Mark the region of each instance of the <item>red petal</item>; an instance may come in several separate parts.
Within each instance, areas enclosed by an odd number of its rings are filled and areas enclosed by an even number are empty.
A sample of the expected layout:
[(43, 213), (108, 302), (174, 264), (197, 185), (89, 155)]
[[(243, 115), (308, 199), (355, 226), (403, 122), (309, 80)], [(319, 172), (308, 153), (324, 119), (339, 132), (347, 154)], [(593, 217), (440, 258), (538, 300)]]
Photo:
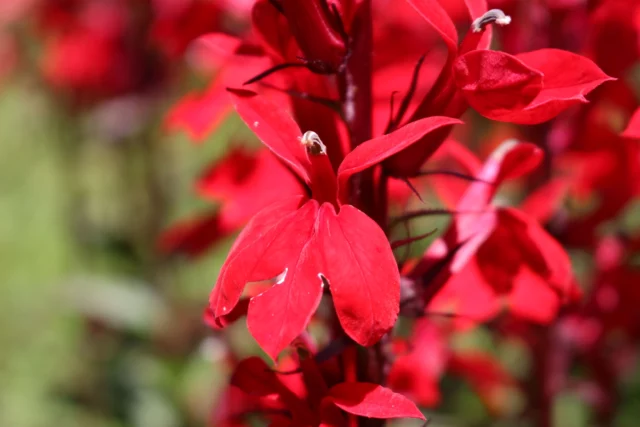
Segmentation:
[(560, 300), (556, 291), (548, 286), (548, 283), (542, 278), (525, 266), (514, 279), (513, 288), (508, 297), (508, 304), (510, 312), (516, 316), (534, 322), (543, 324), (547, 324), (554, 320), (558, 312), (560, 304)]
[(206, 92), (202, 94), (194, 93), (188, 94), (177, 103), (170, 111), (165, 122), (167, 129), (172, 130), (183, 130), (187, 132), (190, 138), (200, 143), (223, 122), (232, 109), (223, 87), (218, 83), (214, 82)]
[(634, 139), (640, 139), (640, 107), (634, 113), (631, 118), (627, 126), (621, 136)]
[(546, 265), (545, 271), (537, 271), (553, 287), (564, 297), (568, 299), (575, 295), (578, 291), (575, 287), (571, 261), (567, 253), (557, 240), (552, 237), (538, 222), (516, 209), (510, 208), (504, 208), (501, 213), (506, 216), (510, 216), (526, 224), (526, 236), (538, 250)]
[(486, 161), (480, 173), (476, 177), (483, 182), (474, 182), (470, 184), (467, 191), (458, 204), (457, 209), (463, 211), (469, 211), (483, 209), (492, 199), (501, 183), (506, 180), (516, 178), (525, 175), (537, 167), (543, 158), (543, 152), (536, 145), (529, 143), (520, 143), (512, 141), (507, 141), (499, 146)]
[(292, 50), (297, 48), (286, 19), (273, 5), (269, 0), (260, 0), (256, 1), (252, 9), (252, 22), (257, 37), (270, 55), (278, 62), (285, 62), (289, 59), (287, 56)]
[(291, 116), (278, 105), (250, 91), (238, 89), (228, 89), (236, 109), (241, 118), (266, 146), (270, 149), (300, 176), (307, 184), (311, 181), (309, 172), (311, 165), (305, 149), (300, 140), (302, 134), (298, 126)]
[(255, 356), (243, 360), (237, 365), (231, 378), (231, 384), (239, 388), (246, 393), (260, 396), (264, 396), (281, 393), (283, 387), (276, 374), (261, 358)]
[(259, 396), (267, 396), (276, 395), (291, 413), (294, 420), (300, 422), (313, 420), (314, 416), (310, 411), (308, 406), (291, 390), (285, 385), (274, 371), (268, 367), (264, 361), (258, 357), (251, 357), (240, 362), (236, 367), (233, 375), (231, 379), (231, 384), (239, 388), (246, 393)]
[(242, 44), (242, 39), (222, 33), (210, 33), (199, 37), (192, 42), (187, 55), (190, 63), (203, 70), (213, 70), (223, 65), (235, 54), (237, 50)]
[(294, 0), (281, 0), (280, 4), (284, 14), (288, 21), (291, 32), (294, 36), (303, 54), (313, 64), (315, 60), (324, 63), (323, 67), (329, 66), (331, 70), (337, 70), (343, 61), (347, 48), (344, 40), (337, 28), (334, 17), (326, 2), (317, 0), (308, 0), (304, 1)]
[(450, 55), (454, 55), (457, 50), (458, 40), (456, 28), (453, 22), (445, 10), (438, 1), (434, 0), (406, 0), (440, 35), (446, 44)]
[(464, 265), (486, 239), (492, 231), (496, 223), (495, 213), (488, 207), (500, 185), (504, 180), (526, 174), (538, 165), (542, 159), (543, 152), (534, 145), (529, 143), (517, 143), (510, 141), (504, 143), (493, 152), (477, 176), (480, 181), (471, 183), (456, 207), (461, 214), (457, 216), (453, 225), (454, 231), (447, 234), (447, 243), (451, 249), (464, 242), (464, 244), (457, 252), (451, 266), (452, 271), (460, 271)]
[[(465, 0), (465, 4), (467, 8), (470, 18), (472, 22), (483, 15), (488, 11), (488, 6), (486, 0)], [(477, 49), (489, 49), (492, 39), (493, 25), (487, 25), (484, 30), (481, 39), (475, 47)]]
[(250, 298), (241, 298), (234, 308), (229, 314), (216, 318), (210, 306), (207, 306), (204, 313), (203, 318), (205, 325), (215, 330), (220, 330), (233, 323), (242, 317), (247, 315)]
[(388, 382), (391, 388), (412, 398), (418, 405), (431, 407), (436, 406), (440, 401), (439, 381), (446, 367), (449, 350), (443, 335), (436, 324), (425, 318), (417, 320), (411, 342), (412, 349), (410, 353), (399, 356), (394, 362), (388, 376)]
[[(210, 297), (210, 304), (216, 317), (228, 314), (237, 303), (247, 282), (271, 279), (284, 271), (287, 262), (292, 256), (300, 251), (306, 242), (305, 229), (311, 226), (305, 222), (295, 221), (297, 210), (303, 198), (294, 197), (272, 205), (259, 212), (247, 225), (236, 240), (220, 272), (218, 280)], [(288, 231), (302, 234), (286, 235)]]
[(345, 382), (337, 385), (331, 388), (326, 399), (341, 409), (351, 414), (365, 417), (385, 419), (396, 418), (416, 418), (424, 420), (424, 416), (412, 401), (403, 396), (377, 384), (358, 382)]
[(429, 304), (426, 310), (438, 313), (448, 313), (455, 314), (452, 320), (455, 327), (459, 329), (467, 329), (473, 325), (490, 320), (500, 312), (500, 304), (498, 298), (491, 286), (487, 283), (478, 267), (476, 259), (472, 258), (461, 271), (453, 273)]
[[(474, 177), (479, 173), (482, 167), (482, 163), (471, 150), (456, 140), (448, 139), (443, 144), (434, 154), (431, 159), (435, 164), (433, 170), (445, 170), (459, 171), (466, 175)], [(447, 208), (454, 209), (457, 204), (469, 186), (470, 182), (459, 178), (445, 175), (434, 175), (430, 177), (430, 181), (438, 198)]]
[(342, 202), (347, 202), (348, 178), (354, 174), (380, 163), (390, 157), (422, 139), (425, 135), (442, 128), (463, 123), (457, 119), (446, 117), (429, 117), (408, 124), (389, 134), (381, 136), (365, 142), (357, 147), (346, 156), (338, 170), (339, 198)]
[(615, 80), (608, 76), (594, 63), (588, 58), (566, 51), (555, 49), (543, 49), (517, 55), (517, 58), (530, 67), (543, 73), (543, 88), (533, 101), (523, 109), (511, 111), (501, 115), (486, 116), (493, 119), (521, 124), (537, 124), (550, 120), (571, 106), (588, 102), (584, 96), (606, 81)]
[(454, 64), (454, 74), (457, 87), (462, 91), (469, 105), (488, 118), (499, 118), (515, 110), (520, 110), (529, 104), (538, 94), (543, 87), (543, 74), (527, 65), (516, 57), (503, 52), (484, 50), (474, 50), (458, 58)]
[(235, 148), (222, 159), (214, 164), (198, 179), (196, 186), (198, 193), (202, 196), (222, 203), (219, 214), (222, 224), (229, 228), (238, 228), (244, 225), (258, 212), (264, 207), (290, 196), (304, 194), (304, 186), (291, 171), (274, 155), (268, 149), (263, 149), (256, 153), (248, 151), (244, 148)]
[(236, 55), (231, 58), (229, 63), (219, 72), (204, 93), (192, 93), (184, 97), (177, 105), (173, 107), (166, 119), (166, 126), (171, 130), (185, 130), (195, 141), (202, 141), (218, 127), (232, 110), (226, 90), (226, 86), (237, 86), (270, 66), (269, 58), (246, 55)]
[[(249, 330), (264, 351), (274, 360), (282, 350), (288, 346), (305, 328), (318, 305), (322, 295), (323, 281), (319, 275), (318, 250), (312, 237), (305, 245), (300, 252), (292, 256), (286, 268), (284, 280), (278, 281), (268, 290), (252, 298), (249, 308), (247, 322)], [(310, 210), (301, 214), (307, 215), (311, 221), (315, 221), (315, 210)]]
[(536, 219), (539, 223), (546, 223), (558, 209), (561, 205), (569, 189), (569, 184), (568, 180), (561, 178), (555, 178), (538, 188), (527, 197), (521, 204), (520, 209), (532, 218)]
[(395, 323), (399, 311), (400, 283), (398, 268), (389, 243), (383, 231), (373, 220), (351, 205), (343, 205), (338, 215), (331, 204), (324, 204), (320, 209), (318, 235), (321, 251), (324, 258), (322, 274), (328, 279), (338, 317), (344, 330), (350, 337), (363, 346), (368, 346), (377, 342)]
[(160, 251), (167, 254), (175, 254), (179, 253), (187, 255), (191, 257), (197, 257), (203, 254), (213, 245), (221, 239), (232, 233), (235, 229), (226, 227), (222, 224), (217, 213), (211, 214), (182, 221), (172, 225), (169, 229), (163, 232), (159, 238), (158, 245)]

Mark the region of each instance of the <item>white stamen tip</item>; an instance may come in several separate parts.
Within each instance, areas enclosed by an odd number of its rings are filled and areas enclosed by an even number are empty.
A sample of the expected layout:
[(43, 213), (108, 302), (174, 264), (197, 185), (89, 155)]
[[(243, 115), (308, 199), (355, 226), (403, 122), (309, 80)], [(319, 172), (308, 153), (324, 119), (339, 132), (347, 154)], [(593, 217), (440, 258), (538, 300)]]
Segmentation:
[(486, 26), (492, 23), (502, 26), (507, 25), (511, 23), (511, 16), (505, 15), (503, 11), (499, 9), (493, 9), (488, 11), (480, 17), (473, 21), (471, 27), (472, 31), (476, 33), (484, 30)]
[(316, 155), (322, 154), (326, 155), (326, 147), (323, 143), (318, 134), (313, 131), (308, 131), (304, 133), (301, 139), (302, 145), (306, 147), (307, 151), (311, 154)]
[(506, 15), (502, 18), (500, 18), (496, 19), (495, 23), (499, 25), (509, 25), (511, 22), (511, 17), (507, 15)]

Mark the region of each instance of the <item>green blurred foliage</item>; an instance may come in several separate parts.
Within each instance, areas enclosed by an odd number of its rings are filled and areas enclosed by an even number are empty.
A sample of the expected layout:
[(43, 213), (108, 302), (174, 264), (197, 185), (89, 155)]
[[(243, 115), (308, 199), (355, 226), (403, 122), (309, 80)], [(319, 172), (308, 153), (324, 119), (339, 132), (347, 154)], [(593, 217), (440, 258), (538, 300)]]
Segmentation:
[(226, 249), (195, 263), (160, 258), (153, 245), (158, 232), (174, 218), (198, 211), (190, 184), (200, 169), (223, 151), (225, 135), (196, 148), (183, 138), (160, 137), (159, 124), (152, 121), (144, 132), (122, 141), (106, 141), (89, 132), (83, 117), (69, 115), (26, 78), (7, 83), (0, 89), (0, 336), (0, 425), (16, 427), (63, 426), (156, 426), (205, 425), (216, 394), (227, 374), (223, 364), (212, 363), (218, 350), (208, 342), (199, 317)]

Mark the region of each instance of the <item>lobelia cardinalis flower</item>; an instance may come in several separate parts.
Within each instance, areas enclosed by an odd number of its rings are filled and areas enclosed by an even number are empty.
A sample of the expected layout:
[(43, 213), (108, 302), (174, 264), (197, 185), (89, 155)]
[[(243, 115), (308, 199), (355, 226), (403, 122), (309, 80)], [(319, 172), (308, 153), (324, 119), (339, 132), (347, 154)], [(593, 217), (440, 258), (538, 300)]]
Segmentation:
[[(347, 418), (355, 416), (380, 419), (411, 418), (425, 419), (414, 403), (402, 395), (380, 385), (366, 382), (349, 381), (333, 382), (327, 372), (310, 357), (299, 357), (286, 359), (286, 366), (294, 368), (285, 373), (273, 372), (262, 359), (254, 357), (243, 360), (236, 368), (231, 380), (231, 385), (243, 391), (247, 396), (262, 399), (262, 407), (258, 406), (254, 412), (262, 413), (273, 425), (294, 426), (344, 427), (351, 425)], [(234, 414), (236, 419), (241, 418), (245, 413)]]
[[(385, 384), (427, 406), (439, 400), (438, 381), (446, 371), (465, 377), (491, 410), (500, 413), (497, 390), (515, 384), (490, 354), (449, 351), (447, 340), (471, 324), (493, 320), (490, 325), (516, 324), (522, 337), (533, 336), (556, 318), (561, 309), (574, 310), (579, 292), (565, 248), (569, 236), (582, 234), (592, 240), (603, 218), (615, 218), (635, 193), (635, 177), (634, 118), (625, 133), (603, 131), (591, 122), (614, 96), (601, 90), (594, 92), (595, 104), (585, 108), (586, 95), (611, 78), (590, 59), (573, 52), (543, 47), (558, 34), (512, 45), (512, 54), (490, 50), (492, 24), (507, 25), (511, 19), (499, 10), (488, 11), (485, 1), (469, 0), (458, 8), (430, 0), (406, 0), (406, 9), (369, 16), (370, 1), (318, 1), (256, 0), (252, 10), (253, 33), (237, 38), (217, 33), (201, 38), (189, 57), (202, 66), (220, 67), (204, 96), (188, 96), (172, 113), (169, 122), (202, 140), (234, 107), (248, 126), (274, 154), (262, 165), (247, 166), (249, 180), (232, 181), (234, 167), (216, 166), (210, 195), (223, 207), (175, 238), (175, 247), (200, 254), (226, 223), (225, 232), (248, 223), (232, 247), (211, 295), (206, 315), (208, 324), (218, 329), (246, 314), (249, 331), (270, 357), (286, 367), (289, 356), (277, 357), (309, 324), (324, 295), (333, 305), (328, 348), (345, 335), (362, 346), (380, 345), (360, 352), (369, 356), (357, 375), (361, 382), (338, 375), (312, 388), (304, 367), (293, 378), (268, 370), (265, 363), (252, 358), (235, 373), (233, 382), (256, 397), (272, 425), (340, 425), (345, 421), (328, 421), (322, 409), (344, 407), (329, 398), (335, 388), (364, 399)], [(396, 222), (386, 220), (390, 204), (404, 205), (410, 193), (393, 187), (421, 173), (424, 162), (438, 158), (440, 147), (462, 164), (467, 179), (445, 185), (436, 177), (432, 188), (453, 211), (452, 224), (415, 264), (397, 262), (391, 250), (416, 238), (389, 243)], [(453, 124), (470, 106), (486, 118), (507, 123), (536, 125), (567, 113), (549, 125), (523, 128), (518, 131), (535, 143), (504, 143), (482, 164), (469, 149), (448, 139)], [(425, 318), (416, 320), (404, 354), (384, 354), (398, 315), (426, 317), (431, 311), (451, 313), (453, 320), (440, 329)], [(606, 192), (602, 210), (583, 226), (560, 205), (581, 190), (590, 195)], [(519, 179), (535, 191), (516, 207), (499, 206), (496, 193), (505, 181)], [(404, 41), (411, 32), (425, 29), (424, 20), (445, 43), (446, 61), (432, 37), (422, 34), (404, 47), (380, 40), (399, 29)], [(393, 105), (393, 93), (402, 81), (408, 86), (397, 110)], [(236, 152), (226, 160), (240, 168), (249, 161)], [(460, 137), (471, 145), (481, 132), (475, 127)], [(398, 222), (428, 214), (429, 210), (400, 215)], [(459, 43), (456, 24), (470, 28)], [(483, 140), (479, 152), (488, 152), (492, 145)], [(564, 172), (584, 165), (584, 174)], [(588, 45), (577, 50), (595, 57)], [(533, 23), (523, 34), (533, 33), (539, 23)], [(276, 189), (279, 179), (287, 184), (281, 192)], [(536, 363), (552, 350), (545, 347)], [(608, 87), (625, 86), (621, 79)], [(328, 320), (319, 313), (313, 322)], [(424, 52), (416, 67), (408, 67)]]
[(195, 257), (200, 256), (221, 239), (230, 235), (242, 227), (265, 206), (284, 198), (302, 193), (302, 185), (278, 159), (266, 149), (262, 149), (255, 153), (243, 148), (233, 148), (224, 158), (209, 167), (195, 184), (197, 193), (205, 200), (220, 203), (219, 209), (191, 218), (179, 221), (162, 234), (158, 243), (161, 251), (165, 253), (180, 253)]
[(274, 279), (274, 284), (270, 289), (253, 298), (249, 305), (247, 323), (250, 331), (261, 346), (273, 359), (303, 330), (319, 303), (325, 284), (329, 287), (337, 314), (344, 331), (356, 342), (365, 346), (374, 344), (395, 324), (399, 308), (400, 279), (397, 265), (384, 231), (372, 219), (349, 203), (349, 178), (355, 174), (378, 164), (430, 132), (459, 123), (455, 118), (432, 117), (410, 124), (390, 134), (365, 142), (344, 157), (336, 174), (330, 162), (324, 145), (316, 133), (308, 132), (303, 135), (291, 117), (275, 105), (248, 91), (232, 90), (231, 94), (238, 113), (257, 135), (307, 186), (310, 193), (282, 200), (265, 208), (254, 217), (236, 240), (223, 267), (210, 299), (214, 320), (230, 313), (238, 302), (245, 286), (251, 282)]
[[(563, 220), (564, 224), (558, 231), (558, 235), (564, 243), (576, 247), (593, 248), (599, 239), (599, 229), (603, 222), (612, 220), (621, 214), (630, 201), (639, 193), (638, 180), (640, 173), (640, 164), (635, 160), (639, 157), (637, 142), (631, 139), (637, 101), (630, 87), (622, 79), (608, 85), (607, 91), (598, 91), (592, 103), (583, 107), (577, 114), (557, 123), (553, 130), (555, 134), (562, 135), (556, 141), (552, 149), (558, 153), (555, 158), (555, 168), (571, 177), (571, 185), (569, 189), (569, 198), (572, 214)], [(629, 118), (626, 130), (623, 131), (625, 118)]]
[(505, 410), (506, 403), (504, 393), (517, 388), (515, 380), (492, 354), (479, 350), (456, 350), (451, 348), (449, 341), (455, 338), (456, 332), (450, 325), (424, 316), (414, 323), (411, 337), (404, 344), (405, 349), (396, 352), (396, 357), (389, 372), (388, 381), (391, 388), (413, 399), (417, 404), (427, 407), (435, 407), (442, 401), (439, 384), (442, 377), (447, 373), (463, 378), (474, 388), (489, 410), (497, 414)]
[[(522, 176), (536, 167), (542, 158), (541, 150), (531, 144), (506, 142), (494, 152), (476, 176), (477, 181), (472, 183), (460, 197), (456, 205), (457, 215), (443, 237), (432, 244), (423, 258), (409, 274), (423, 291), (422, 297), (431, 311), (452, 311), (463, 316), (453, 321), (461, 325), (469, 324), (469, 320), (486, 321), (499, 313), (501, 305), (505, 302), (513, 314), (538, 322), (548, 322), (552, 320), (562, 302), (574, 299), (578, 291), (572, 277), (570, 260), (560, 245), (540, 225), (535, 218), (513, 208), (492, 206), (491, 202), (499, 185), (505, 180)], [(523, 204), (535, 214), (544, 217), (546, 210), (532, 200)], [(561, 191), (554, 182), (551, 193)]]
[[(155, 91), (169, 83), (176, 72), (173, 61), (182, 54), (189, 43), (201, 35), (218, 30), (234, 31), (238, 34), (245, 31), (243, 23), (248, 7), (222, 0), (187, 0), (178, 2), (171, 0), (148, 0), (137, 2), (126, 0), (117, 0), (106, 2), (96, 0), (76, 1), (51, 0), (44, 2), (32, 2), (37, 37), (43, 39), (43, 51), (39, 60), (42, 73), (49, 84), (77, 102), (95, 102), (131, 93), (144, 94)], [(225, 28), (230, 16), (235, 16), (237, 28)]]
[[(570, 52), (554, 49), (543, 49), (514, 56), (503, 52), (487, 50), (492, 36), (486, 27), (490, 24), (508, 25), (512, 19), (496, 8), (487, 12), (485, 3), (481, 1), (467, 1), (471, 15), (476, 18), (466, 36), (458, 47), (458, 38), (453, 23), (436, 0), (407, 0), (426, 21), (439, 33), (447, 46), (448, 58), (436, 82), (429, 92), (419, 103), (409, 121), (432, 115), (444, 115), (458, 118), (470, 106), (484, 116), (494, 120), (523, 124), (535, 124), (547, 121), (573, 105), (586, 102), (584, 96), (596, 87), (611, 79), (605, 74), (589, 59)], [(420, 142), (384, 164), (387, 171), (391, 176), (414, 176), (424, 162), (448, 136), (442, 132)], [(402, 123), (402, 115), (398, 115), (392, 124)]]

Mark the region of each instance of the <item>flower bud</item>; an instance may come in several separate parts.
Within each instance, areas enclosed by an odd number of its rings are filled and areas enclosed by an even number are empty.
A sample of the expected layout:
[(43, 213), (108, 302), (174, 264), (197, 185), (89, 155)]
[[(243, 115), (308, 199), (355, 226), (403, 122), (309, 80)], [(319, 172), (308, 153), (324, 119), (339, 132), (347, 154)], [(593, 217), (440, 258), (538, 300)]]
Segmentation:
[(339, 16), (333, 14), (328, 5), (326, 0), (282, 0), (281, 3), (283, 11), (289, 23), (290, 29), (306, 59), (311, 70), (320, 73), (335, 73), (343, 62), (346, 51), (345, 40), (340, 30), (341, 25)]

